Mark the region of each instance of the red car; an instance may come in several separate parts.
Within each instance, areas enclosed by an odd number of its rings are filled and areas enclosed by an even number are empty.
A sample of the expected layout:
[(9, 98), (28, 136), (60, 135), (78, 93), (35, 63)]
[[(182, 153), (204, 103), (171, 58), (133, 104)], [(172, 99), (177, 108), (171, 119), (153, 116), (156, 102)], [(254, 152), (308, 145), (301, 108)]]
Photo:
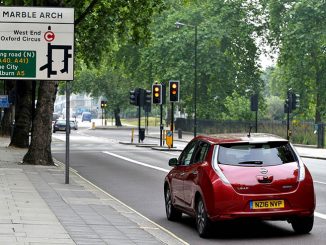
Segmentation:
[(167, 220), (178, 220), (185, 213), (196, 218), (197, 231), (201, 237), (206, 237), (211, 232), (212, 222), (242, 218), (257, 218), (263, 220), (285, 220), (291, 223), (295, 232), (303, 234), (311, 232), (314, 221), (315, 197), (313, 182), (311, 175), (292, 145), (286, 140), (275, 135), (263, 134), (239, 135), (229, 134), (208, 137), (204, 136), (199, 136), (193, 139), (185, 148), (178, 159), (174, 158), (170, 159), (169, 165), (174, 167), (166, 176), (164, 184), (164, 191)]

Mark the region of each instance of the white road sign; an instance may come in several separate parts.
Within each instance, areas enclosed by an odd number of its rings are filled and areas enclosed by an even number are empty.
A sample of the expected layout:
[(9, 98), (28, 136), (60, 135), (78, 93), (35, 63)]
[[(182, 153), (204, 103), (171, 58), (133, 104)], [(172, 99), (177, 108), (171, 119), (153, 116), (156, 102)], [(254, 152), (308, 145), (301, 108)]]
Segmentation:
[(74, 40), (74, 8), (52, 8), (30, 7), (0, 7), (0, 79), (57, 80), (73, 80)]

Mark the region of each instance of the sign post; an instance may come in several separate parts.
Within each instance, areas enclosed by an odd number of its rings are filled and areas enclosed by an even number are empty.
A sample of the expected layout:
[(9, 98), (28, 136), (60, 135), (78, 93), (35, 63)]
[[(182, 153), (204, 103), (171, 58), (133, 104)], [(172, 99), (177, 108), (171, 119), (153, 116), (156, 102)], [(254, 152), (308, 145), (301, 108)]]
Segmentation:
[(69, 119), (70, 95), (68, 85), (68, 81), (73, 80), (74, 68), (74, 8), (68, 8), (32, 7), (6, 7), (0, 6), (0, 79), (5, 80), (9, 79), (20, 80), (43, 80), (66, 81), (66, 93), (67, 97), (66, 104), (66, 174), (65, 183), (69, 185), (69, 138), (70, 126)]

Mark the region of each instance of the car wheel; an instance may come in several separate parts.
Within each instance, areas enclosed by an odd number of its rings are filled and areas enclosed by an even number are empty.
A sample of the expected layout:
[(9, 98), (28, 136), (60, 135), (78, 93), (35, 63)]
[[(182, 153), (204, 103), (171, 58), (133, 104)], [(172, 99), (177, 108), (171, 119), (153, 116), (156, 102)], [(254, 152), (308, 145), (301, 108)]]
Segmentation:
[(180, 211), (176, 210), (172, 203), (171, 192), (169, 187), (167, 187), (165, 191), (165, 206), (167, 219), (171, 221), (175, 221), (180, 219), (182, 215), (182, 213)]
[(210, 233), (211, 223), (211, 222), (208, 217), (207, 214), (202, 198), (199, 198), (197, 202), (196, 209), (196, 226), (200, 237), (208, 237)]
[(291, 222), (292, 227), (295, 232), (299, 234), (306, 234), (310, 232), (312, 230), (314, 222), (314, 215), (307, 217), (300, 217), (294, 218)]

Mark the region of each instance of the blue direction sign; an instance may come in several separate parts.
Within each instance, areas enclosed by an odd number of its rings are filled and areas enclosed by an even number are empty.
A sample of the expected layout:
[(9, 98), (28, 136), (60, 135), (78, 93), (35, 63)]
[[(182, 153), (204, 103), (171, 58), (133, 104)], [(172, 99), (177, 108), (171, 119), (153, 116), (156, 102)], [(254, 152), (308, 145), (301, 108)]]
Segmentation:
[(9, 108), (9, 104), (8, 95), (0, 95), (0, 108)]

